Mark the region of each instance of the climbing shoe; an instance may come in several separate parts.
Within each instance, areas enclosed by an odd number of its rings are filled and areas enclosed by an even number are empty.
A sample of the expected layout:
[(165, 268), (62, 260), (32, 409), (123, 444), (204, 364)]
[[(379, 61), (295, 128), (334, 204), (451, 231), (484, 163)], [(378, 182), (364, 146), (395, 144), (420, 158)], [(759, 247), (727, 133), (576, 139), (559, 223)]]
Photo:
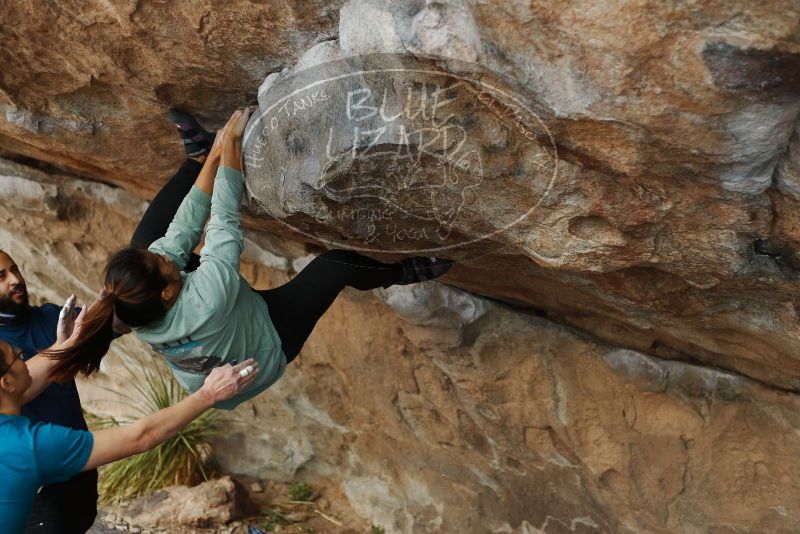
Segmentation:
[(452, 260), (443, 259), (432, 257), (420, 257), (405, 258), (400, 262), (403, 268), (403, 273), (396, 285), (404, 285), (422, 282), (435, 279), (445, 274), (451, 268), (453, 264)]
[(215, 134), (207, 131), (201, 127), (194, 117), (187, 112), (176, 108), (169, 109), (169, 118), (175, 125), (183, 141), (185, 150), (187, 157), (197, 157), (205, 155), (209, 153), (214, 141)]

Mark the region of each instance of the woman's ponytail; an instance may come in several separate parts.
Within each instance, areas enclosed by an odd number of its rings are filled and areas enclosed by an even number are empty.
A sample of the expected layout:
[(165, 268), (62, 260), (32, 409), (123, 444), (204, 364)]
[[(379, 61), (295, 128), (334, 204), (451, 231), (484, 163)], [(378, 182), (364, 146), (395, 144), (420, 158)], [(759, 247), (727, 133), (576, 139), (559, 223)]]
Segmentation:
[(170, 281), (160, 272), (158, 256), (145, 250), (127, 247), (112, 255), (106, 267), (104, 278), (104, 290), (100, 298), (91, 305), (85, 313), (80, 331), (68, 347), (55, 348), (43, 351), (43, 355), (58, 360), (50, 372), (50, 378), (57, 381), (67, 380), (79, 373), (87, 375), (99, 370), (101, 360), (108, 350), (113, 337), (114, 315), (129, 327), (138, 327), (157, 322), (167, 313), (161, 296)]
[(82, 320), (80, 331), (68, 347), (51, 349), (41, 352), (45, 356), (58, 360), (48, 375), (51, 380), (61, 382), (71, 379), (79, 373), (87, 376), (99, 369), (102, 358), (107, 352), (113, 337), (113, 322), (115, 294), (110, 292), (104, 292), (101, 298), (89, 306)]

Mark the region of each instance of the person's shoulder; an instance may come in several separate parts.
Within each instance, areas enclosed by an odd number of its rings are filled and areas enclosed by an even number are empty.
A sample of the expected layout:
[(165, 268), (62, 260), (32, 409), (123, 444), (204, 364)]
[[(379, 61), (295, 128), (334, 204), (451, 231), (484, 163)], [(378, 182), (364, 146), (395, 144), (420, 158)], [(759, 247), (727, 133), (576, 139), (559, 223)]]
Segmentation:
[(21, 415), (14, 415), (0, 414), (0, 427), (8, 428), (15, 427), (30, 427), (33, 423), (28, 417)]
[(34, 438), (34, 444), (40, 446), (44, 445), (56, 447), (78, 441), (83, 441), (91, 438), (91, 431), (75, 429), (53, 423), (48, 423), (28, 420), (27, 423), (22, 423), (23, 428), (25, 425)]
[(17, 415), (13, 416), (4, 414), (0, 414), (0, 440), (7, 443), (13, 442), (24, 443), (30, 443), (35, 432), (35, 425), (44, 423), (38, 423), (32, 420), (28, 417), (24, 415)]
[(31, 313), (32, 317), (39, 316), (50, 318), (54, 316), (58, 319), (59, 313), (60, 315), (61, 306), (53, 303), (45, 303), (40, 306), (31, 306)]
[(39, 306), (32, 306), (31, 308), (30, 323), (44, 323), (49, 327), (57, 324), (61, 310), (61, 306), (51, 303), (46, 303)]
[(61, 306), (54, 303), (49, 303), (49, 302), (43, 304), (39, 306), (31, 306), (32, 309), (37, 309), (42, 311), (47, 312), (54, 310), (60, 310)]
[(179, 300), (182, 299), (182, 304), (186, 311), (200, 315), (204, 315), (205, 312), (209, 313), (213, 313), (215, 308), (229, 295), (225, 292), (221, 292), (215, 283), (210, 283), (210, 280), (215, 280), (212, 273), (210, 267), (219, 268), (211, 262), (202, 262), (206, 264), (202, 269), (199, 268), (195, 271), (188, 273), (183, 280), (184, 283)]
[(91, 454), (94, 444), (94, 439), (91, 432), (84, 430), (78, 430), (56, 424), (36, 422), (30, 428), (33, 453), (41, 484), (46, 485), (66, 480), (78, 474), (86, 464)]

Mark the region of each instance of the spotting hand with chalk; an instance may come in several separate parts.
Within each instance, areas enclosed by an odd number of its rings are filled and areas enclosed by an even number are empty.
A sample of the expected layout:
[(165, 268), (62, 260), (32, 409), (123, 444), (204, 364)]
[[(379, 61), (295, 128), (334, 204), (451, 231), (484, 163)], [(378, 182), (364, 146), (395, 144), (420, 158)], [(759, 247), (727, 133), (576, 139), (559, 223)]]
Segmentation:
[[(73, 293), (66, 301), (60, 312), (56, 330), (57, 340), (57, 344), (64, 344), (72, 337), (75, 332), (75, 326), (79, 319), (84, 318), (75, 311), (76, 298)], [(82, 309), (81, 314), (85, 316)]]

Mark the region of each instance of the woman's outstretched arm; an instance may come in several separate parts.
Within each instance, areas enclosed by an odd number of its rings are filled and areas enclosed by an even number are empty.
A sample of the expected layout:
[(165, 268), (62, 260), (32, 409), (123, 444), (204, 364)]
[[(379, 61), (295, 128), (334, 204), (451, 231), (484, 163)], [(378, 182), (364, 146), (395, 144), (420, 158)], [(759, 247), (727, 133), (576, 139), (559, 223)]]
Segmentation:
[(243, 234), (241, 226), (240, 204), (244, 187), (240, 164), (241, 154), (241, 138), (248, 120), (254, 108), (235, 111), (226, 127), (225, 141), (222, 150), (222, 161), (217, 173), (211, 203), (210, 218), (205, 237), (205, 244), (201, 252), (201, 263), (196, 272), (201, 276), (207, 291), (211, 289), (220, 298), (212, 300), (222, 303), (234, 303), (240, 281), (239, 272), (240, 256), (243, 249)]
[(224, 140), (221, 150), (221, 165), (235, 170), (240, 172), (242, 171), (241, 164), (242, 137), (248, 121), (252, 113), (257, 109), (255, 105), (242, 110), (238, 110), (233, 114), (225, 128), (229, 130), (229, 134)]
[[(203, 172), (207, 177), (205, 181), (212, 180), (221, 155), (220, 152), (222, 131), (220, 130), (210, 148), (208, 154), (194, 158), (187, 158), (176, 173), (161, 189), (152, 200), (137, 226), (131, 238), (130, 245), (137, 248), (147, 249), (154, 242), (165, 235), (181, 203), (193, 186), (197, 184), (199, 175)], [(194, 266), (196, 267), (199, 259), (195, 257)]]
[[(83, 470), (89, 470), (148, 450), (171, 438), (198, 416), (218, 402), (231, 398), (245, 389), (252, 382), (259, 370), (256, 360), (250, 359), (236, 366), (227, 365), (213, 369), (204, 382), (203, 387), (173, 406), (161, 410), (126, 426), (92, 432), (94, 440), (91, 454)], [(248, 372), (242, 376), (241, 371), (247, 368)]]
[(216, 133), (215, 140), (194, 185), (206, 193), (210, 196), (212, 195), (215, 176), (222, 156), (222, 148), (225, 143), (225, 126)]
[(221, 157), (221, 150), (226, 135), (221, 130), (217, 135), (215, 142), (194, 184), (182, 202), (169, 226), (165, 235), (151, 244), (148, 250), (169, 257), (181, 271), (185, 269), (192, 252), (199, 242), (201, 234), (210, 214), (210, 201), (213, 190), (215, 177)]
[(206, 379), (201, 389), (174, 405), (147, 416), (129, 425), (92, 432), (77, 430), (51, 424), (35, 424), (33, 451), (37, 458), (38, 485), (46, 485), (65, 480), (77, 474), (145, 451), (171, 438), (198, 416), (217, 403), (234, 397), (251, 383), (259, 371), (257, 361), (250, 359), (236, 366), (227, 365), (214, 369)]

